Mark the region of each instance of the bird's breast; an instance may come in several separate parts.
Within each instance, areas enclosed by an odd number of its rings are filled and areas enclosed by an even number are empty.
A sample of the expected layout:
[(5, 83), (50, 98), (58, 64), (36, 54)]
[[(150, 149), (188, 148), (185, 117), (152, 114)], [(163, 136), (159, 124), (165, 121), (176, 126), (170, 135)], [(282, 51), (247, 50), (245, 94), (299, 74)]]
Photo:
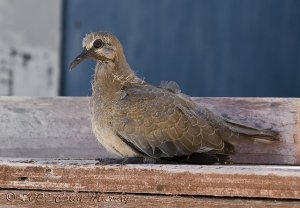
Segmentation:
[(113, 102), (107, 102), (107, 99), (97, 95), (92, 97), (91, 102), (91, 110), (92, 118), (91, 116), (92, 129), (97, 139), (102, 145), (105, 149), (112, 153), (122, 157), (132, 157), (139, 156), (139, 154), (133, 150), (126, 144), (122, 140), (113, 129), (111, 125), (113, 117), (111, 117), (113, 108)]

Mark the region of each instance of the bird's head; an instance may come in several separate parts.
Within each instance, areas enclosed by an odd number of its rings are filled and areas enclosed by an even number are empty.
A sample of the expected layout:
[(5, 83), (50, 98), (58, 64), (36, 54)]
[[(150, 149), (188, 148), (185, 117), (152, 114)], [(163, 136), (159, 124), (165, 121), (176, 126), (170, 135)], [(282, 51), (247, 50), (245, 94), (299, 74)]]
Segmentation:
[(111, 33), (105, 32), (95, 32), (93, 33), (87, 34), (82, 43), (83, 50), (82, 53), (77, 56), (70, 65), (69, 69), (71, 69), (75, 68), (78, 64), (87, 59), (91, 59), (104, 62), (115, 62), (119, 60), (123, 55), (123, 51), (122, 46), (118, 39), (113, 35)]

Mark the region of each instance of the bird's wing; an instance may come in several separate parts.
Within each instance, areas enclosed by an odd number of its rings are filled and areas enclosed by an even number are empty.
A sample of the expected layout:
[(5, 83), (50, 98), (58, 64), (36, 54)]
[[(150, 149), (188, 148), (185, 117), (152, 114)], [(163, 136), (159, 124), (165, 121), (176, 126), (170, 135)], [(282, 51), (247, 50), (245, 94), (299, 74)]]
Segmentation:
[(113, 104), (114, 109), (111, 115), (113, 119), (111, 124), (114, 128), (119, 136), (129, 145), (134, 149), (139, 152), (154, 158), (179, 156), (184, 155), (189, 155), (197, 151), (204, 152), (212, 150), (221, 151), (224, 147), (224, 142), (216, 133), (214, 128), (197, 114), (193, 109), (193, 103), (177, 94), (162, 88), (158, 88), (148, 85), (141, 87), (130, 86), (124, 89), (119, 101)]

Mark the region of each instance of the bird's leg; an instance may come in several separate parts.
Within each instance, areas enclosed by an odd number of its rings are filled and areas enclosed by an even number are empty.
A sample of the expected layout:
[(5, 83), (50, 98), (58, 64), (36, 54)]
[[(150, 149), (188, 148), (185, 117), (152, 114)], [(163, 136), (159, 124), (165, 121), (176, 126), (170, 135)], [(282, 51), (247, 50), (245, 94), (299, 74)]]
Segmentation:
[(121, 160), (123, 159), (115, 158), (96, 158), (95, 160), (98, 162), (95, 164), (100, 165), (104, 165), (117, 164), (123, 161)]
[(126, 157), (122, 159), (121, 163), (122, 165), (129, 164), (143, 164), (143, 159), (145, 158), (141, 157)]
[(155, 158), (149, 157), (127, 157), (129, 158), (124, 158), (122, 162), (120, 163), (125, 164), (174, 164), (174, 162), (162, 159)]
[(156, 160), (158, 159), (149, 157), (144, 157), (143, 160), (143, 164), (154, 164), (158, 161)]
[(95, 159), (99, 162), (97, 164), (105, 165), (114, 164), (119, 164), (123, 165), (128, 164), (144, 164), (144, 157), (126, 157), (122, 158), (99, 158)]
[(124, 164), (180, 164), (176, 161), (173, 161), (162, 158), (143, 157), (126, 157), (128, 158), (123, 158), (121, 162), (119, 163)]

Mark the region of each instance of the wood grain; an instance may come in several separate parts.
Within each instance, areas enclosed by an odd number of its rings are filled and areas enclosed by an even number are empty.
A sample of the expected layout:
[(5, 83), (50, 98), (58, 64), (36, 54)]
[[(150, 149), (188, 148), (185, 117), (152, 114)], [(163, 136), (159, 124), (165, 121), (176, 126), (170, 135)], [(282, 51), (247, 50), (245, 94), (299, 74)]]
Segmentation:
[(292, 200), (286, 201), (267, 199), (238, 199), (230, 198), (208, 197), (169, 196), (155, 195), (122, 194), (105, 193), (93, 192), (57, 192), (41, 191), (19, 190), (0, 190), (0, 205), (9, 208), (21, 207), (26, 208), (33, 208), (37, 207), (50, 208), (67, 208), (72, 207), (76, 208), (83, 207), (89, 208), (96, 207), (112, 207), (125, 208), (146, 207), (144, 208), (153, 207), (162, 207), (171, 208), (176, 207), (180, 208), (184, 207), (189, 208), (199, 207), (222, 208), (226, 207), (230, 208), (251, 207), (263, 208), (267, 207), (282, 208), (295, 208), (300, 207), (300, 202)]
[(300, 167), (296, 166), (223, 166), (216, 165), (212, 166), (196, 165), (144, 165), (140, 164), (114, 165), (99, 165), (97, 161), (91, 160), (72, 161), (68, 160), (29, 160), (23, 161), (9, 160), (1, 160), (0, 165), (0, 189), (7, 189), (55, 190), (68, 191), (80, 191), (112, 193), (131, 193), (181, 195), (201, 196), (252, 197), (286, 199), (300, 199)]
[(232, 156), (232, 161), (235, 163), (270, 164), (300, 164), (300, 124), (299, 120), (300, 116), (300, 99), (294, 98), (216, 98), (194, 98), (198, 103), (210, 109), (215, 113), (234, 120), (247, 125), (259, 128), (272, 129), (279, 132), (281, 141), (275, 144), (271, 145), (258, 144), (254, 145), (244, 144), (240, 144), (236, 145), (236, 154)]
[[(89, 110), (88, 97), (67, 97), (45, 98), (19, 97), (0, 97), (0, 157), (71, 159), (115, 158), (115, 156), (107, 152), (96, 140), (91, 131)], [(248, 125), (263, 128), (271, 128), (279, 132), (281, 136), (281, 141), (272, 145), (258, 145), (241, 144), (236, 146), (236, 154), (232, 156), (232, 161), (236, 164), (300, 164), (300, 137), (299, 139), (300, 127), (299, 117), (300, 109), (300, 99), (292, 98), (194, 98), (198, 103), (207, 107), (216, 113)]]

